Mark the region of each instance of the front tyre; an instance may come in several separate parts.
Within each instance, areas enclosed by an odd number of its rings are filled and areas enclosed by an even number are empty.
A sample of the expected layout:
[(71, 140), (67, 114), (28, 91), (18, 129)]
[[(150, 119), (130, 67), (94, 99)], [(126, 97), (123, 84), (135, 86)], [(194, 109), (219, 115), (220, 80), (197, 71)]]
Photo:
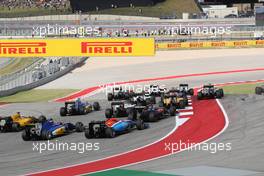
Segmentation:
[(84, 126), (82, 122), (77, 122), (75, 126), (76, 128), (76, 132), (83, 132), (84, 130)]
[(105, 112), (105, 117), (109, 119), (110, 118), (112, 118), (113, 114), (113, 110), (111, 109), (106, 109)]
[(257, 95), (261, 95), (263, 92), (263, 91), (262, 87), (257, 87), (255, 88), (255, 92)]
[(25, 141), (30, 141), (31, 139), (30, 133), (26, 130), (25, 129), (22, 133), (22, 139)]
[(105, 133), (107, 138), (114, 138), (116, 134), (115, 133), (115, 132), (112, 128), (108, 127), (107, 129), (106, 127)]
[(100, 106), (99, 102), (94, 102), (93, 105), (93, 107), (95, 111), (99, 111), (100, 110)]
[(65, 107), (61, 107), (60, 110), (60, 115), (62, 116), (66, 116), (67, 115), (67, 111)]

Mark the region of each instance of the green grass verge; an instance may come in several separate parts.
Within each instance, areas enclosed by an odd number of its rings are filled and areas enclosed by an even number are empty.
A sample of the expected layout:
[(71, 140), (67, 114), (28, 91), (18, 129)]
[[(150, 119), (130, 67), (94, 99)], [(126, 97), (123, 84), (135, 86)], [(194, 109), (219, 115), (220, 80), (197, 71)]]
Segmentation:
[[(140, 171), (127, 170), (121, 169), (115, 169), (113, 170), (107, 171), (93, 174), (89, 174), (89, 176), (172, 176), (172, 175), (156, 173)], [(176, 176), (175, 174), (174, 176)]]
[(255, 87), (260, 86), (258, 85), (263, 85), (263, 83), (252, 84), (250, 83), (248, 84), (235, 85), (231, 85), (225, 86), (223, 87), (225, 94), (255, 94)]
[(9, 18), (22, 17), (37, 16), (52, 15), (69, 14), (71, 13), (71, 9), (57, 9), (57, 10), (49, 8), (46, 9), (42, 8), (15, 8), (11, 10), (10, 10), (7, 8), (0, 7), (0, 18)]
[(80, 91), (77, 89), (38, 89), (35, 89), (31, 90), (18, 93), (14, 95), (9, 96), (0, 98), (0, 102), (11, 103), (21, 103), (40, 102), (45, 102), (66, 96), (75, 92)]
[[(118, 15), (137, 16), (158, 17), (165, 16), (172, 16), (177, 15), (178, 19), (182, 17), (182, 13), (186, 12), (189, 13), (196, 13), (200, 12), (200, 10), (198, 6), (195, 2), (195, 0), (166, 0), (165, 2), (159, 3), (158, 4), (154, 6), (144, 7), (137, 7), (133, 8), (129, 7), (125, 8), (109, 9), (102, 10), (89, 12), (89, 14), (107, 14)], [(140, 13), (139, 11), (141, 8), (142, 12)]]
[(10, 64), (9, 64), (5, 67), (0, 69), (0, 76), (1, 76), (13, 73), (27, 67), (28, 66), (35, 62), (37, 60), (34, 58), (16, 58), (13, 62), (13, 59)]

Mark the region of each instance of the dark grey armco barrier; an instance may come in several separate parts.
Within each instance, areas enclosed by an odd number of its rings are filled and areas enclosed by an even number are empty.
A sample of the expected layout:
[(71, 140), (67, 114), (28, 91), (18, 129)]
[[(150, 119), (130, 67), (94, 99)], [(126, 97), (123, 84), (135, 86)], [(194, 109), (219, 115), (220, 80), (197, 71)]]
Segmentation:
[(69, 66), (51, 75), (38, 80), (38, 81), (33, 82), (25, 85), (19, 86), (6, 90), (4, 90), (0, 91), (0, 97), (9, 96), (18, 93), (18, 92), (30, 90), (48, 83), (57, 79), (68, 73), (78, 67), (79, 67), (84, 64), (84, 63), (87, 58), (81, 58), (79, 62)]

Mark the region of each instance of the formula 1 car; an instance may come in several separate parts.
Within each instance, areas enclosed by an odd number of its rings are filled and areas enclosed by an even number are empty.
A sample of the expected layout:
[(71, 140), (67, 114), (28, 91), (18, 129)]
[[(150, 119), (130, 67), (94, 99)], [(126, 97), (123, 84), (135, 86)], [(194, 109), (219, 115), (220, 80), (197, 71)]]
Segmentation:
[(77, 101), (67, 102), (65, 102), (65, 106), (60, 108), (60, 114), (61, 116), (74, 115), (83, 115), (89, 113), (93, 111), (99, 111), (100, 109), (100, 104), (98, 102), (94, 102), (93, 105), (87, 102), (84, 102), (79, 99), (75, 100)]
[(168, 109), (168, 108), (173, 107), (177, 108), (178, 109), (184, 109), (187, 105), (188, 107), (188, 100), (187, 96), (180, 95), (172, 93), (168, 93), (161, 97), (161, 101), (159, 102), (159, 106), (162, 107), (164, 107)]
[(152, 96), (160, 96), (165, 93), (167, 89), (166, 88), (162, 88), (158, 85), (150, 85), (148, 90), (146, 91)]
[(81, 122), (77, 122), (75, 126), (71, 123), (62, 123), (60, 122), (56, 123), (51, 119), (47, 119), (49, 120), (42, 121), (41, 123), (37, 123), (29, 125), (27, 125), (22, 133), (22, 138), (24, 141), (35, 140), (50, 140), (53, 138), (67, 134), (68, 134), (74, 131), (79, 132), (83, 131), (83, 125)]
[(138, 106), (145, 106), (151, 104), (155, 104), (156, 102), (156, 97), (152, 95), (149, 94), (149, 93), (141, 92), (143, 93), (138, 93), (133, 96), (130, 100), (130, 101), (132, 104), (136, 104)]
[(128, 117), (130, 115), (135, 116), (137, 112), (136, 111), (135, 109), (136, 105), (129, 102), (130, 101), (123, 102), (125, 101), (119, 101), (117, 102), (112, 102), (111, 104), (111, 108), (106, 109), (105, 112), (105, 116), (106, 118), (110, 118), (115, 117), (115, 118), (124, 117)]
[(260, 86), (259, 86), (255, 88), (255, 93), (258, 95), (260, 95), (264, 93), (264, 85)]
[(34, 117), (27, 117), (21, 116), (21, 115), (19, 112), (11, 116), (7, 117), (1, 117), (0, 120), (0, 132), (16, 132), (20, 131), (27, 125), (36, 123), (40, 121), (45, 120), (43, 116), (40, 116), (39, 119), (38, 119)]
[(198, 92), (197, 96), (198, 100), (207, 99), (211, 99), (215, 98), (222, 99), (220, 98), (224, 97), (224, 92), (222, 88), (218, 88), (214, 87), (215, 86), (210, 84), (208, 85), (204, 85), (202, 89), (198, 91)]
[(142, 120), (132, 121), (134, 120), (119, 120), (115, 118), (111, 118), (105, 121), (93, 121), (89, 123), (88, 128), (85, 128), (85, 136), (87, 139), (96, 138), (113, 138), (121, 134), (128, 133), (135, 129), (142, 130), (143, 130), (149, 127), (149, 125), (144, 123)]
[(173, 87), (168, 91), (165, 93), (168, 94), (171, 96), (175, 96), (185, 98), (187, 98), (188, 94), (189, 96), (193, 96), (194, 94), (194, 90), (193, 88), (189, 88), (188, 85), (189, 84), (180, 84), (178, 88)]
[(122, 89), (122, 87), (114, 87), (112, 91), (112, 93), (108, 93), (107, 96), (108, 101), (119, 100), (127, 100), (134, 96), (134, 92), (132, 91), (127, 91)]
[(175, 107), (173, 106), (172, 105), (169, 109), (162, 107), (155, 107), (154, 105), (150, 105), (145, 107), (144, 108), (141, 112), (139, 119), (143, 120), (145, 122), (156, 122), (164, 118), (171, 116), (175, 116), (177, 112)]
[(184, 94), (185, 95), (189, 95), (193, 96), (194, 94), (194, 89), (193, 88), (189, 88), (189, 85), (187, 84), (180, 84), (178, 90), (179, 92)]

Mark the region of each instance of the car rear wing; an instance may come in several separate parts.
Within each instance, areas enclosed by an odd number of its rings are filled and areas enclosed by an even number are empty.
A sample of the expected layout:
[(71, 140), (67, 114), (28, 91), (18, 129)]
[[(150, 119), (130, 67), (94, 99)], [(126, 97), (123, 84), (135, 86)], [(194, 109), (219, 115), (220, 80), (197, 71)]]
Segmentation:
[(111, 106), (121, 105), (124, 105), (124, 102), (123, 101), (119, 101), (117, 102), (113, 102), (112, 101)]
[(137, 110), (141, 110), (146, 108), (146, 106), (135, 106), (134, 108)]
[(189, 87), (189, 85), (187, 84), (179, 84), (179, 87)]
[(69, 101), (71, 102), (65, 102), (65, 105), (74, 104), (76, 103), (73, 101)]
[(214, 85), (204, 85), (203, 88), (214, 88)]

